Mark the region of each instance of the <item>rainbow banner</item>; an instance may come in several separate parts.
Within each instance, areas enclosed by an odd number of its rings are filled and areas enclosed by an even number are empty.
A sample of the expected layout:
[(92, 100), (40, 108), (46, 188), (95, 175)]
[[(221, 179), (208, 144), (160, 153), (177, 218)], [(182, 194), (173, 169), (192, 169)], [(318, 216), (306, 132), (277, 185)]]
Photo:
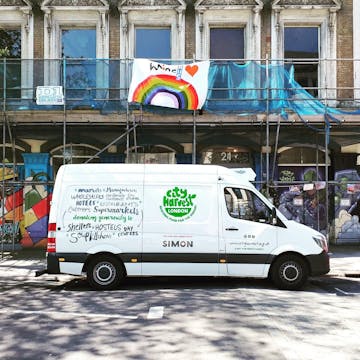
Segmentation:
[(129, 89), (128, 102), (134, 102), (143, 104), (187, 110), (192, 110), (201, 109), (206, 99), (208, 88), (208, 81), (209, 61), (195, 62), (190, 64), (176, 65), (171, 65), (159, 63), (145, 59), (134, 59), (131, 84)]

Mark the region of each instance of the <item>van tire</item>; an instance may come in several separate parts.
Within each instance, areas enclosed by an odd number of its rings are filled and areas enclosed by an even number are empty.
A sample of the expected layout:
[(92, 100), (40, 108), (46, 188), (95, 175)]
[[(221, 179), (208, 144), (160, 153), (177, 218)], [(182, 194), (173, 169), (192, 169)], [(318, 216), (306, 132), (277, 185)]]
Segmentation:
[(301, 289), (306, 282), (308, 278), (309, 274), (309, 270), (307, 265), (303, 258), (295, 254), (286, 254), (277, 258), (272, 265), (270, 271), (270, 275), (271, 279), (274, 283), (279, 289), (292, 290), (297, 290)]
[(93, 258), (89, 263), (87, 270), (87, 278), (90, 285), (94, 288), (98, 290), (110, 290), (118, 287), (121, 281), (124, 277), (124, 273), (122, 265), (118, 259), (113, 256), (107, 255), (101, 255)]

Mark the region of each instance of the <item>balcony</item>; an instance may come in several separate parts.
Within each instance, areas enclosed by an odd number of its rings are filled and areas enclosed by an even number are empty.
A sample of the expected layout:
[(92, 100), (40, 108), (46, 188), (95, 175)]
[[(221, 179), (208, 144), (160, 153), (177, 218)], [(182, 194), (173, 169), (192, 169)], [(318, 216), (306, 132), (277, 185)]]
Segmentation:
[[(293, 68), (284, 60), (266, 60), (255, 61), (237, 61), (211, 60), (208, 80), (209, 84), (206, 101), (199, 114), (206, 115), (206, 123), (223, 114), (225, 121), (260, 121), (279, 118), (296, 122), (322, 122), (325, 115), (329, 121), (359, 121), (358, 112), (360, 99), (356, 97), (360, 92), (352, 86), (352, 79), (340, 80), (336, 88), (326, 85), (333, 82), (328, 80), (335, 74), (325, 74), (329, 63), (335, 61), (337, 69), (352, 68), (355, 59), (317, 60), (317, 66), (310, 65), (311, 73), (293, 74)], [(129, 111), (142, 111), (148, 121), (158, 122), (161, 114), (163, 122), (167, 119), (171, 122), (175, 114), (177, 121), (192, 121), (193, 112), (189, 111), (135, 104), (128, 104), (127, 100), (131, 78), (133, 61), (122, 59), (64, 59), (51, 60), (37, 59), (33, 60), (5, 59), (0, 60), (0, 100), (4, 111), (12, 113), (16, 122), (47, 121), (40, 113), (45, 111), (47, 120), (49, 112), (53, 113), (53, 122), (58, 117), (60, 122), (62, 112), (67, 111), (70, 119), (73, 111), (81, 111), (82, 115), (77, 117), (78, 121), (88, 121), (90, 117), (94, 120), (104, 121), (103, 115), (110, 115), (106, 121), (111, 121), (111, 114), (125, 118)], [(48, 104), (40, 104), (36, 97), (39, 86), (58, 86), (62, 94), (64, 102)], [(163, 60), (168, 64), (175, 65), (189, 63), (189, 60), (175, 61)], [(28, 112), (28, 117), (17, 115), (20, 112)], [(302, 86), (295, 79), (306, 85)]]

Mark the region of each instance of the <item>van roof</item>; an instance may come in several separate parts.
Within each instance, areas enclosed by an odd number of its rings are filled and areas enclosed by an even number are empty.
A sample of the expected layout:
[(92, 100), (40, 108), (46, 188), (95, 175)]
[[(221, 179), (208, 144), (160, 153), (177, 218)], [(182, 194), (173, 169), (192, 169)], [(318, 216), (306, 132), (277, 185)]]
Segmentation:
[(112, 163), (93, 163), (91, 164), (72, 164), (62, 165), (60, 168), (61, 173), (66, 174), (93, 174), (97, 172), (106, 173), (117, 173), (121, 172), (138, 173), (151, 173), (156, 174), (163, 173), (167, 174), (176, 173), (187, 173), (202, 175), (216, 175), (220, 176), (241, 178), (242, 181), (254, 181), (256, 174), (251, 168), (227, 168), (223, 166), (215, 165), (205, 165), (183, 164), (134, 164)]

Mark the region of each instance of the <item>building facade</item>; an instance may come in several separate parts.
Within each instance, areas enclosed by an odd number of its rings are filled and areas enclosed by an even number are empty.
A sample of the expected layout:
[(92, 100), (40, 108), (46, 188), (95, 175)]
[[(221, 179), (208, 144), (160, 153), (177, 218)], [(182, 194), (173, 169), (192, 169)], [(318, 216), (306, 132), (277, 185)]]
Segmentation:
[[(360, 243), (360, 227), (357, 206), (360, 157), (360, 3), (354, 0), (120, 0), (0, 0), (0, 79), (2, 110), (2, 231), (2, 243), (25, 246), (44, 246), (46, 242), (47, 217), (51, 196), (51, 186), (60, 164), (90, 162), (190, 163), (218, 164), (230, 167), (253, 167), (257, 174), (257, 184), (288, 217), (304, 223), (328, 234), (333, 243)], [(207, 102), (202, 109), (193, 112), (128, 104), (127, 99), (134, 58), (144, 58), (166, 64), (190, 63), (210, 59), (212, 75)], [(253, 97), (259, 89), (263, 95)]]

